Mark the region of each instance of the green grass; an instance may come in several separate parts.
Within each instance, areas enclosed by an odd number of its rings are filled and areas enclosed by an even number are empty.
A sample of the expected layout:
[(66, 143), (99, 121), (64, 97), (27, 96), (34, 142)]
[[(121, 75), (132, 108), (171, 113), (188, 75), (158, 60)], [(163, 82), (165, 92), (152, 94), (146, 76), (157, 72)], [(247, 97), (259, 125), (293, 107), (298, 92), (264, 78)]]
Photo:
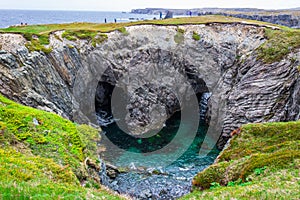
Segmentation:
[(258, 52), (258, 57), (268, 63), (269, 63), (282, 60), (287, 54), (300, 47), (300, 32), (299, 30), (284, 28), (286, 29), (278, 30), (266, 29), (265, 31), (265, 35), (267, 39), (267, 40), (264, 44), (259, 47)]
[(126, 29), (125, 27), (121, 27), (121, 28), (116, 29), (123, 34), (123, 35), (128, 36), (129, 34)]
[[(161, 20), (147, 20), (134, 22), (122, 23), (108, 23), (104, 24), (92, 23), (80, 23), (58, 24), (37, 25), (21, 26), (15, 26), (7, 28), (1, 29), (0, 28), (0, 32), (13, 33), (40, 35), (44, 34), (46, 35), (52, 32), (60, 30), (69, 30), (74, 31), (81, 30), (94, 31), (98, 31), (104, 33), (110, 32), (125, 27), (137, 25), (174, 25), (197, 24), (222, 23), (234, 23), (241, 22), (241, 19), (237, 18), (220, 16), (221, 15), (207, 15), (205, 16), (194, 17), (184, 18), (176, 18)], [(242, 21), (252, 24), (260, 25), (273, 26), (280, 27), (280, 26), (264, 22), (257, 21), (251, 20), (243, 20)]]
[(28, 48), (28, 49), (30, 52), (35, 51), (41, 51), (45, 53), (49, 53), (52, 52), (52, 48), (47, 48), (38, 40), (34, 39), (29, 42), (24, 45)]
[(295, 122), (254, 124), (244, 125), (240, 134), (231, 140), (228, 148), (223, 151), (218, 158), (217, 162), (198, 174), (193, 180), (194, 192), (182, 199), (276, 199), (299, 199), (300, 181), (299, 177), (300, 169), (300, 121)]
[(255, 175), (251, 176), (252, 180), (247, 183), (237, 183), (230, 186), (224, 186), (213, 188), (203, 191), (195, 191), (181, 199), (188, 200), (196, 200), (200, 199), (207, 200), (217, 200), (224, 199), (229, 200), (233, 199), (246, 200), (250, 199), (257, 200), (266, 199), (271, 200), (275, 199), (290, 200), (298, 200), (300, 187), (299, 176), (300, 171), (299, 168), (300, 163), (298, 159), (297, 162), (293, 163), (286, 169), (282, 169), (274, 172), (270, 170), (266, 169), (264, 173), (258, 176)]
[[(104, 24), (88, 23), (53, 24), (43, 25), (16, 26), (3, 29), (0, 29), (0, 32), (11, 33), (17, 33), (21, 34), (29, 41), (26, 45), (30, 51), (42, 51), (49, 54), (52, 50), (51, 47), (47, 48), (44, 46), (49, 44), (49, 35), (53, 32), (61, 30), (65, 30), (63, 37), (71, 41), (74, 41), (78, 39), (86, 39), (91, 41), (91, 43), (94, 47), (107, 39), (107, 37), (104, 33), (118, 30), (126, 36), (128, 33), (125, 27), (139, 25), (162, 25), (160, 26), (170, 25), (179, 26), (177, 25), (196, 24), (225, 23), (242, 23), (252, 24), (260, 26), (275, 27), (281, 30), (273, 30), (269, 28), (266, 29), (265, 34), (267, 40), (258, 50), (258, 58), (263, 60), (266, 62), (272, 62), (281, 60), (290, 52), (299, 47), (300, 43), (300, 31), (281, 26), (259, 21), (235, 18), (218, 15), (206, 15), (206, 16), (183, 18), (175, 18), (163, 20), (149, 20), (124, 23), (108, 23)], [(176, 43), (181, 43), (183, 40), (183, 32), (178, 31), (174, 38)], [(197, 41), (201, 37), (194, 32), (192, 38)]]
[[(28, 41), (27, 47), (28, 47), (30, 51), (44, 51), (46, 54), (52, 51), (51, 46), (49, 49), (43, 46), (49, 44), (49, 35), (53, 32), (61, 30), (64, 30), (68, 33), (64, 33), (65, 38), (71, 41), (81, 37), (89, 37), (95, 33), (105, 33), (117, 30), (119, 30), (126, 35), (128, 35), (125, 27), (137, 25), (174, 25), (197, 24), (222, 23), (235, 23), (243, 21), (247, 23), (252, 24), (268, 26), (274, 26), (279, 27), (279, 26), (268, 23), (250, 20), (242, 20), (238, 18), (219, 16), (221, 15), (209, 15), (205, 16), (185, 18), (177, 18), (162, 20), (149, 20), (133, 22), (123, 23), (107, 23), (103, 24), (91, 23), (81, 23), (59, 24), (36, 25), (22, 26), (13, 26), (8, 28), (0, 29), (0, 33), (18, 33), (23, 35)], [(98, 42), (102, 43), (103, 39), (91, 41), (93, 46)], [(86, 32), (87, 34), (80, 35), (82, 34), (79, 32)]]
[[(32, 198), (41, 199), (92, 199), (96, 198), (113, 199), (121, 199), (107, 191), (99, 184), (98, 171), (84, 162), (87, 158), (91, 162), (97, 164), (98, 159), (96, 142), (100, 140), (99, 131), (86, 125), (77, 125), (55, 114), (46, 112), (23, 106), (11, 101), (0, 95), (0, 199), (27, 199)], [(86, 188), (80, 185), (84, 182), (86, 183)]]
[(91, 30), (67, 30), (63, 32), (62, 37), (68, 39), (66, 40), (75, 41), (78, 39), (82, 39), (87, 40), (91, 42), (92, 46), (96, 47), (97, 44), (101, 44), (103, 42), (108, 38), (106, 34), (103, 34), (97, 31)]
[(196, 41), (199, 41), (201, 39), (200, 35), (196, 32), (193, 32), (192, 38)]
[(77, 186), (69, 184), (55, 183), (49, 181), (41, 180), (43, 181), (35, 180), (35, 182), (22, 182), (0, 181), (0, 199), (5, 199), (11, 200), (18, 199), (36, 199), (38, 200), (43, 199), (47, 200), (48, 199), (65, 199), (69, 200), (80, 199), (101, 199), (110, 200), (125, 199), (113, 195), (108, 191), (104, 189), (90, 189)]

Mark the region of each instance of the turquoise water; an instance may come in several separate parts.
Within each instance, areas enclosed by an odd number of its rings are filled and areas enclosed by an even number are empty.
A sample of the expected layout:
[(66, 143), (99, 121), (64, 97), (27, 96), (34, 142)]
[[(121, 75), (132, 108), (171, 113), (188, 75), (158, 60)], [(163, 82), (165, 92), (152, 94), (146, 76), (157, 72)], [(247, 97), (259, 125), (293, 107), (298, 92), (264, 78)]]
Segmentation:
[[(181, 121), (180, 111), (166, 121), (166, 125), (158, 134), (148, 138), (136, 138), (123, 133), (118, 127), (116, 123), (112, 123), (106, 127), (102, 127), (104, 133), (109, 139), (113, 143), (123, 150), (120, 154), (113, 154), (114, 149), (106, 149), (101, 156), (105, 160), (110, 160), (120, 167), (127, 168), (129, 172), (119, 174), (117, 177), (106, 182), (106, 185), (116, 191), (127, 194), (136, 199), (174, 199), (190, 192), (192, 179), (197, 173), (213, 163), (219, 152), (217, 149), (213, 149), (208, 155), (199, 155), (199, 151), (206, 134), (208, 128), (204, 123), (200, 122), (196, 136), (192, 141), (188, 149), (174, 161), (174, 155), (180, 155), (175, 151), (166, 152), (158, 154), (154, 153), (147, 157), (147, 162), (145, 162), (145, 153), (154, 152), (170, 143), (178, 132)], [(185, 143), (184, 139), (177, 142), (178, 148), (179, 152), (181, 148)], [(165, 163), (171, 163), (166, 166), (160, 166), (156, 163)], [(132, 153), (136, 153), (134, 158), (132, 158)], [(112, 154), (115, 158), (111, 159)]]

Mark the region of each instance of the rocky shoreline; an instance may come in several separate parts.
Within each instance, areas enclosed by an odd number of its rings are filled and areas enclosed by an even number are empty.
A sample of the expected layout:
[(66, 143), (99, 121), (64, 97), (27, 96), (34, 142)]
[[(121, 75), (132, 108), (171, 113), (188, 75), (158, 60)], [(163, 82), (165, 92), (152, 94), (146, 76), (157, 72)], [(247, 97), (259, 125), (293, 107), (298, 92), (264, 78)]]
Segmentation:
[(210, 8), (188, 9), (173, 9), (151, 8), (146, 8), (144, 9), (133, 9), (130, 13), (143, 14), (147, 14), (158, 15), (161, 13), (165, 15), (168, 11), (172, 12), (174, 15), (181, 16), (186, 16), (190, 15), (194, 16), (209, 15), (220, 15), (240, 18), (260, 21), (272, 23), (290, 27), (295, 28), (300, 28), (300, 9), (298, 8), (286, 10), (265, 10), (261, 9), (243, 8), (230, 9), (222, 8)]

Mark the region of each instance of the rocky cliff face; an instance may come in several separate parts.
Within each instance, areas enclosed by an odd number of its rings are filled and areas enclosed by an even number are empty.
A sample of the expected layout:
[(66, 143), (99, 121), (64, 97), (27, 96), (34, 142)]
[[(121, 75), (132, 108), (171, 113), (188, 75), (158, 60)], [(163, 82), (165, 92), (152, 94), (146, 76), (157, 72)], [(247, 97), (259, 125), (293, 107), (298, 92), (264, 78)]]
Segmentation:
[(300, 16), (296, 15), (288, 14), (275, 14), (271, 15), (261, 14), (238, 14), (220, 13), (216, 13), (226, 16), (236, 17), (238, 18), (254, 20), (272, 23), (290, 27), (295, 28), (300, 28)]
[(221, 15), (235, 17), (245, 19), (255, 20), (272, 23), (295, 28), (300, 28), (300, 22), (299, 9), (295, 8), (296, 9), (284, 10), (269, 10), (245, 8), (209, 8), (187, 9), (173, 9), (151, 8), (144, 9), (134, 9), (130, 12), (140, 14), (147, 14), (158, 15), (161, 13), (165, 14), (169, 11), (176, 15), (190, 15), (190, 12), (193, 16), (198, 15), (198, 16), (203, 15)]
[[(136, 78), (143, 81), (133, 83), (129, 89), (131, 96), (124, 107), (127, 111), (126, 120), (130, 130), (145, 131), (163, 125), (154, 120), (159, 116), (167, 118), (180, 108), (180, 99), (167, 87), (178, 86), (179, 95), (190, 92), (179, 80), (186, 80), (192, 86), (193, 92), (201, 96), (204, 92), (211, 92), (209, 116), (211, 117), (211, 126), (220, 127), (215, 129), (222, 134), (218, 143), (220, 148), (224, 146), (231, 131), (246, 123), (254, 122), (299, 120), (300, 86), (299, 66), (300, 56), (300, 51), (292, 52), (282, 61), (268, 64), (256, 59), (256, 49), (265, 41), (264, 34), (264, 28), (250, 25), (236, 24), (213, 24), (208, 25), (162, 26), (145, 25), (128, 27), (126, 34), (117, 31), (108, 33), (108, 39), (95, 47), (87, 40), (69, 41), (61, 37), (62, 31), (54, 32), (49, 40), (53, 50), (49, 55), (42, 52), (29, 52), (25, 46), (26, 40), (18, 34), (0, 34), (0, 88), (1, 93), (20, 103), (41, 109), (55, 112), (79, 123), (95, 122), (95, 97), (97, 103), (103, 105), (108, 93), (105, 89), (117, 86), (122, 88), (128, 80), (126, 74), (131, 73), (130, 78)], [(144, 79), (154, 70), (160, 70), (164, 74), (149, 84), (149, 79)], [(192, 39), (195, 32), (200, 36), (200, 40)], [(111, 87), (104, 87), (101, 82), (108, 83)], [(119, 99), (122, 100), (122, 94)]]

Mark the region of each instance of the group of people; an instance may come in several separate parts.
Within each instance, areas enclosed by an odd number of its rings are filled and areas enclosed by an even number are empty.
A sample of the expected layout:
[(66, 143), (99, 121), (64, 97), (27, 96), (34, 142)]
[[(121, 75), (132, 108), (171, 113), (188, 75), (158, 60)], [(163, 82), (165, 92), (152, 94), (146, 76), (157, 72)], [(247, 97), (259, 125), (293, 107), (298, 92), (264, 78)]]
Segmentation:
[[(104, 22), (107, 23), (107, 19), (105, 17)], [(117, 23), (117, 19), (115, 17), (114, 22)]]
[[(160, 16), (159, 19), (162, 19), (163, 18), (163, 14), (164, 13), (160, 12)], [(170, 13), (172, 17), (171, 18), (173, 17), (173, 13), (168, 11), (167, 15), (166, 15), (167, 17), (169, 13), (170, 16)], [(187, 14), (190, 16), (192, 16), (192, 11), (189, 11)], [(107, 19), (105, 17), (104, 22), (107, 23)], [(114, 22), (117, 23), (117, 19), (115, 17)], [(154, 19), (156, 19), (155, 17)]]

